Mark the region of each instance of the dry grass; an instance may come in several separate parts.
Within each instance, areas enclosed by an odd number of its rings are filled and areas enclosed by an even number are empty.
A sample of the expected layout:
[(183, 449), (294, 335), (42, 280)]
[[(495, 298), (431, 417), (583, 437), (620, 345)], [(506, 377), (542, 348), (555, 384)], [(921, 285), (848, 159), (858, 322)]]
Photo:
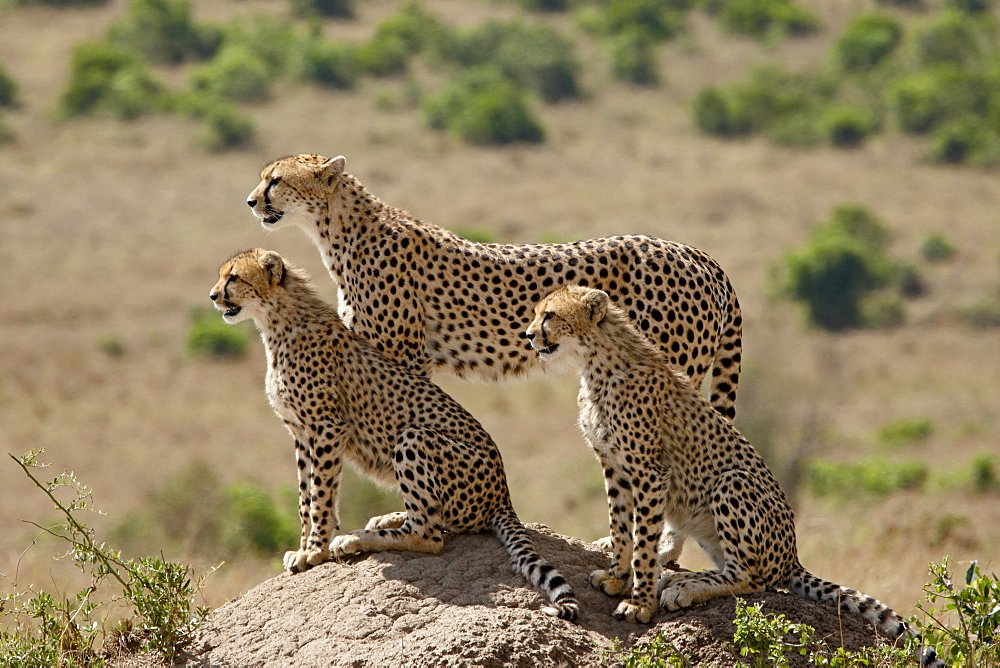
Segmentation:
[[(367, 82), (354, 92), (331, 94), (283, 84), (272, 100), (248, 110), (260, 127), (258, 146), (249, 151), (211, 156), (194, 147), (196, 126), (180, 118), (150, 118), (124, 124), (107, 119), (51, 121), (73, 43), (99, 37), (124, 1), (103, 8), (68, 12), (39, 8), (0, 11), (0, 62), (21, 85), (24, 107), (5, 116), (19, 140), (0, 147), (2, 304), (0, 308), (0, 451), (18, 453), (41, 446), (55, 467), (72, 469), (92, 487), (112, 524), (195, 458), (210, 462), (225, 483), (248, 478), (273, 489), (294, 480), (290, 443), (262, 393), (263, 359), (258, 342), (244, 362), (221, 363), (189, 358), (183, 349), (190, 307), (205, 304), (219, 263), (235, 250), (259, 244), (277, 250), (309, 269), (333, 300), (316, 252), (298, 232), (264, 235), (243, 204), (263, 164), (280, 155), (305, 152), (347, 155), (349, 169), (384, 199), (452, 229), (485, 228), (499, 240), (565, 239), (622, 233), (648, 233), (699, 246), (723, 263), (740, 293), (746, 315), (746, 373), (738, 409), (749, 434), (767, 434), (767, 455), (778, 471), (802, 453), (853, 459), (871, 450), (871, 435), (885, 423), (916, 417), (932, 419), (937, 431), (927, 444), (903, 453), (941, 467), (956, 467), (1000, 442), (1000, 330), (973, 330), (955, 317), (955, 308), (997, 290), (1000, 249), (1000, 185), (995, 172), (930, 166), (916, 161), (921, 149), (905, 137), (879, 137), (859, 151), (781, 149), (758, 140), (723, 142), (696, 135), (686, 105), (701, 84), (734, 79), (750, 61), (773, 58), (808, 64), (821, 58), (830, 34), (765, 49), (721, 34), (700, 19), (692, 36), (660, 51), (665, 84), (658, 90), (638, 90), (605, 82), (601, 57), (588, 60), (589, 99), (542, 109), (550, 140), (538, 147), (470, 148), (425, 129), (417, 112), (375, 110), (373, 94), (404, 95), (400, 81)], [(938, 492), (833, 507), (800, 494), (797, 511), (803, 562), (814, 572), (866, 591), (908, 613), (919, 596), (927, 562), (944, 555), (987, 562), (1000, 552), (1000, 504), (995, 497)], [(835, 205), (851, 200), (872, 208), (893, 231), (892, 254), (915, 262), (919, 243), (929, 231), (942, 231), (959, 246), (957, 258), (927, 270), (931, 294), (909, 305), (910, 320), (899, 329), (832, 336), (806, 330), (795, 308), (769, 299), (768, 269)], [(605, 534), (606, 512), (597, 468), (575, 427), (575, 380), (561, 376), (512, 386), (480, 386), (440, 379), (486, 426), (503, 449), (514, 499), (523, 518), (589, 539)], [(14, 466), (0, 465), (0, 573), (11, 574), (30, 538), (17, 520), (45, 518), (49, 512)], [(273, 563), (229, 564), (209, 582), (208, 602), (216, 604), (275, 572)], [(497, 4), (442, 0), (426, 3), (465, 23), (513, 10)], [(35, 548), (20, 559), (21, 582), (48, 579), (48, 551)], [(273, 2), (205, 3), (212, 19), (260, 10)], [(363, 2), (365, 21), (391, 12), (395, 2)], [(815, 3), (833, 25), (844, 22), (843, 3)], [(97, 344), (106, 335), (124, 343), (125, 355), (111, 358)], [(365, 24), (333, 24), (328, 31), (363, 37)], [(951, 516), (967, 519), (952, 531), (939, 529)], [(70, 576), (57, 569), (51, 577), (65, 590)]]

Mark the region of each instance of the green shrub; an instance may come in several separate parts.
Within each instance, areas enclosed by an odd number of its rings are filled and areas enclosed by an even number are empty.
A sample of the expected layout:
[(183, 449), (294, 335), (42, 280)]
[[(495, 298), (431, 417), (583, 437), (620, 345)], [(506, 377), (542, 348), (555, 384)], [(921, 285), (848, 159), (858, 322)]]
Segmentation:
[(296, 545), (300, 536), (300, 526), (295, 505), (282, 509), (274, 498), (258, 485), (248, 482), (237, 482), (226, 487), (224, 494), (224, 530), (222, 541), (227, 553), (233, 555), (251, 553), (260, 556), (274, 556)]
[[(213, 151), (221, 151), (245, 147), (252, 143), (256, 134), (255, 127), (253, 121), (228, 103), (218, 101), (205, 113), (205, 127), (200, 137), (200, 143), (206, 148)], [(218, 356), (229, 356), (228, 354), (212, 353)], [(234, 352), (233, 357), (243, 354)]]
[(806, 465), (806, 480), (812, 494), (817, 497), (844, 501), (861, 497), (882, 497), (897, 491), (921, 489), (927, 478), (927, 466), (921, 462), (879, 458), (870, 458), (862, 461), (851, 463), (817, 459), (810, 459)]
[(616, 79), (639, 85), (654, 85), (659, 83), (659, 74), (654, 42), (641, 30), (629, 29), (612, 36), (609, 41), (609, 49), (612, 76)]
[(866, 322), (863, 307), (864, 299), (873, 291), (886, 286), (892, 277), (893, 267), (882, 251), (887, 234), (879, 221), (862, 206), (845, 205), (836, 208), (830, 220), (814, 232), (804, 248), (787, 253), (784, 263), (783, 291), (806, 305), (809, 321), (825, 329), (834, 331), (863, 326)]
[(342, 18), (346, 19), (353, 18), (355, 14), (355, 4), (354, 0), (290, 0), (291, 10), (294, 15), (307, 16), (314, 14), (334, 18)]
[(443, 57), (466, 67), (492, 67), (520, 86), (535, 92), (548, 102), (579, 96), (578, 74), (580, 67), (575, 58), (572, 42), (554, 29), (544, 24), (528, 25), (518, 21), (503, 22), (489, 20), (478, 27), (455, 36), (442, 51)]
[(194, 90), (233, 100), (249, 101), (266, 99), (269, 94), (272, 77), (267, 65), (250, 46), (242, 44), (226, 44), (210, 62), (195, 69), (190, 76), (191, 85)]
[(419, 2), (409, 0), (396, 13), (383, 20), (376, 29), (372, 42), (386, 41), (400, 41), (405, 45), (408, 54), (413, 54), (429, 49), (438, 49), (438, 55), (456, 48), (454, 44), (456, 37), (452, 30), (447, 26), (434, 14), (422, 8)]
[[(84, 523), (85, 511), (92, 511), (91, 490), (79, 482), (72, 473), (66, 471), (48, 483), (41, 482), (30, 469), (44, 466), (35, 460), (40, 451), (33, 451), (19, 458), (10, 456), (55, 507), (60, 520), (56, 523), (32, 524), (45, 533), (68, 544), (67, 553), (55, 558), (69, 557), (89, 580), (86, 586), (73, 596), (53, 596), (31, 585), (21, 590), (14, 582), (13, 591), (3, 596), (0, 612), (4, 622), (0, 630), (0, 659), (5, 665), (28, 666), (103, 666), (106, 659), (95, 645), (102, 635), (109, 645), (127, 646), (137, 654), (150, 653), (154, 662), (170, 666), (178, 652), (208, 614), (208, 608), (193, 605), (193, 600), (203, 586), (206, 575), (195, 578), (191, 566), (151, 557), (127, 559), (117, 550), (96, 539), (95, 531)], [(105, 629), (108, 614), (102, 605), (110, 600), (126, 607), (127, 616), (116, 629)]]
[(978, 14), (988, 11), (993, 5), (992, 0), (945, 0), (944, 5), (947, 7), (951, 7), (970, 14)]
[(985, 127), (982, 119), (968, 116), (937, 128), (932, 135), (931, 145), (928, 154), (929, 159), (934, 162), (957, 164), (976, 161), (981, 158), (986, 161), (986, 157), (990, 152), (991, 145), (996, 143), (996, 135)]
[(974, 491), (978, 493), (984, 493), (995, 490), (1000, 486), (1000, 477), (998, 477), (995, 458), (992, 454), (983, 452), (976, 455), (971, 464), (969, 477), (971, 485)]
[(703, 133), (726, 137), (734, 137), (748, 134), (751, 130), (751, 122), (749, 116), (740, 104), (738, 99), (729, 91), (713, 87), (706, 87), (699, 92), (693, 103), (693, 112), (697, 126)]
[(448, 129), (469, 143), (478, 144), (502, 144), (521, 141), (532, 142), (542, 141), (544, 134), (542, 127), (531, 112), (524, 94), (508, 79), (493, 68), (476, 68), (461, 73), (450, 81), (442, 91), (426, 99), (423, 108), (428, 124), (434, 129)]
[[(964, 586), (957, 589), (949, 572), (950, 562), (946, 557), (941, 564), (930, 564), (931, 581), (924, 586), (927, 603), (918, 603), (917, 608), (925, 617), (911, 619), (927, 646), (934, 648), (940, 657), (950, 665), (961, 666), (993, 666), (1000, 653), (1000, 610), (997, 603), (1000, 599), (1000, 581), (994, 573), (988, 576), (981, 573), (978, 562), (973, 561), (965, 571)], [(929, 607), (932, 603), (942, 607)]]
[(724, 28), (731, 32), (760, 39), (772, 34), (784, 34), (799, 35), (814, 32), (819, 29), (819, 21), (815, 14), (806, 8), (796, 4), (790, 0), (725, 0), (720, 13), (720, 20)]
[(536, 11), (553, 12), (566, 10), (568, 6), (569, 0), (518, 0), (518, 4), (525, 9), (532, 11)]
[(814, 98), (818, 95), (812, 82), (805, 76), (789, 72), (777, 67), (761, 66), (753, 69), (745, 80), (723, 89), (706, 88), (695, 98), (694, 111), (697, 124), (702, 131), (723, 136), (736, 136), (765, 130), (792, 116), (810, 113), (816, 102)]
[(684, 15), (683, 10), (687, 8), (687, 3), (675, 0), (609, 0), (601, 4), (599, 11), (593, 22), (593, 28), (604, 35), (614, 35), (628, 31), (639, 31), (654, 41), (669, 40), (682, 32), (684, 28)]
[(963, 321), (973, 327), (982, 329), (1000, 327), (1000, 302), (993, 300), (985, 300), (966, 306), (960, 310), (960, 314)]
[(99, 42), (80, 45), (74, 48), (71, 58), (69, 83), (61, 98), (60, 106), (63, 113), (69, 116), (90, 113), (102, 109), (130, 118), (158, 108), (163, 104), (162, 89), (147, 66), (135, 54), (113, 45)]
[(903, 131), (920, 133), (930, 131), (949, 122), (971, 116), (983, 116), (989, 111), (991, 103), (990, 94), (993, 89), (993, 81), (979, 73), (952, 66), (943, 66), (917, 72), (895, 79), (889, 89), (889, 102)]
[(15, 106), (17, 98), (17, 83), (0, 67), (0, 106)]
[(903, 32), (898, 20), (889, 14), (873, 13), (855, 16), (834, 44), (834, 50), (838, 61), (845, 70), (859, 72), (871, 70), (882, 62), (894, 52), (902, 40)]
[(197, 308), (191, 311), (191, 326), (188, 333), (186, 345), (189, 353), (206, 355), (217, 358), (237, 358), (245, 355), (249, 346), (251, 335), (243, 325), (233, 326), (226, 324), (215, 309)]
[(907, 419), (884, 425), (875, 433), (876, 441), (882, 446), (892, 448), (899, 448), (926, 441), (934, 434), (934, 422), (928, 419)]
[(956, 245), (943, 235), (939, 233), (929, 233), (920, 244), (920, 254), (927, 262), (938, 262), (949, 259), (955, 255), (957, 251)]
[(354, 61), (360, 71), (376, 76), (387, 76), (405, 73), (407, 69), (411, 51), (406, 41), (397, 35), (377, 33), (373, 38), (359, 46), (354, 52)]
[(311, 42), (320, 39), (317, 29), (320, 26), (312, 26), (313, 33), (305, 35), (286, 21), (276, 20), (272, 17), (255, 16), (251, 19), (232, 23), (224, 31), (224, 45), (229, 48), (251, 52), (255, 58), (266, 67), (269, 77), (273, 80), (287, 74), (296, 75), (296, 59), (300, 58), (303, 48)]
[(818, 122), (821, 135), (832, 145), (837, 147), (846, 148), (859, 146), (875, 129), (875, 120), (868, 109), (860, 107), (843, 105), (828, 108), (821, 115)]
[(109, 41), (124, 48), (132, 50), (155, 62), (178, 63), (190, 58), (207, 58), (213, 54), (221, 42), (221, 31), (213, 27), (196, 25), (191, 18), (190, 6), (187, 0), (133, 0), (126, 15), (109, 28), (108, 37)]
[[(311, 40), (303, 46), (299, 55), (300, 59), (296, 66), (297, 74), (303, 80), (312, 81), (331, 88), (347, 89), (354, 86), (358, 77), (358, 64), (357, 51), (352, 45), (320, 40)], [(368, 66), (377, 67), (369, 62)]]
[(958, 66), (967, 66), (977, 62), (982, 52), (982, 37), (975, 18), (959, 10), (945, 10), (935, 14), (916, 29), (912, 42), (917, 61), (924, 67), (947, 64)]

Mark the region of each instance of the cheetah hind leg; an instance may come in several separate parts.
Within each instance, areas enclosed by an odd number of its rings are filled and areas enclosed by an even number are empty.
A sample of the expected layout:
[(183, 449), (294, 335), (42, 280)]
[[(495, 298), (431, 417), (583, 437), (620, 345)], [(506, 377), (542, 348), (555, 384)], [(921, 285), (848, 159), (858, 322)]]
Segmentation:
[(401, 528), (406, 519), (406, 512), (402, 511), (398, 511), (378, 516), (372, 517), (366, 525), (365, 530), (394, 529)]
[[(442, 501), (439, 481), (434, 474), (437, 469), (427, 454), (439, 448), (433, 431), (410, 429), (405, 432), (396, 446), (393, 455), (395, 473), (406, 511), (372, 518), (366, 529), (335, 537), (331, 542), (330, 551), (334, 559), (365, 552), (390, 551), (412, 551), (428, 553), (437, 553), (443, 546), (441, 523), (442, 515)], [(373, 522), (380, 527), (373, 528)]]

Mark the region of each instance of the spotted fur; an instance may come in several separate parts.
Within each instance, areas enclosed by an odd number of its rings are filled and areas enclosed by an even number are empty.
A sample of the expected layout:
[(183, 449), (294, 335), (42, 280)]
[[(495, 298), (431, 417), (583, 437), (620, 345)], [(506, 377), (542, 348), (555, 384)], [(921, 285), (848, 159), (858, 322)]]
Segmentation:
[[(610, 512), (613, 555), (611, 570), (593, 572), (591, 583), (612, 596), (631, 589), (631, 597), (620, 604), (615, 615), (646, 623), (655, 611), (657, 591), (660, 605), (669, 610), (681, 609), (715, 597), (782, 588), (811, 600), (837, 602), (842, 610), (865, 618), (890, 640), (915, 635), (901, 617), (876, 599), (809, 574), (798, 561), (793, 513), (785, 495), (762, 457), (731, 423), (716, 412), (656, 346), (648, 341), (604, 292), (580, 286), (564, 286), (541, 300), (526, 334), (542, 359), (568, 356), (578, 363), (581, 372), (580, 421), (584, 432), (604, 468)], [(671, 569), (656, 580), (659, 569), (656, 548), (663, 532), (666, 562), (676, 562), (687, 536), (694, 538), (716, 564), (715, 571), (690, 572)]]
[(465, 377), (496, 381), (531, 373), (540, 367), (520, 338), (540, 297), (564, 283), (580, 283), (605, 290), (645, 335), (658, 344), (668, 359), (698, 383), (712, 369), (711, 402), (721, 414), (733, 419), (741, 359), (742, 317), (736, 294), (721, 267), (705, 253), (681, 244), (644, 236), (624, 236), (558, 244), (511, 245), (475, 243), (382, 202), (345, 170), (345, 158), (299, 155), (281, 159), (265, 167), (247, 202), (267, 230), (298, 224), (314, 242), (339, 290), (339, 310), (349, 328), (374, 342), (380, 350), (423, 374), (442, 369)]
[[(493, 530), (509, 552), (515, 570), (544, 591), (552, 603), (542, 611), (566, 619), (575, 619), (579, 605), (564, 577), (539, 556), (511, 504), (500, 452), (481, 424), (433, 382), (381, 354), (362, 337), (349, 331), (333, 309), (318, 297), (305, 272), (285, 262), (276, 252), (255, 249), (239, 253), (222, 265), (219, 279), (210, 296), (228, 324), (253, 319), (265, 344), (267, 360), (266, 392), (272, 406), (294, 438), (299, 477), (301, 534), (299, 549), (285, 553), (284, 565), (291, 573), (305, 570), (332, 557), (382, 550), (410, 550), (435, 553), (442, 548), (442, 533)], [(339, 484), (345, 459), (361, 473), (383, 484), (399, 486), (406, 511), (371, 519), (366, 529), (330, 538), (339, 528)]]

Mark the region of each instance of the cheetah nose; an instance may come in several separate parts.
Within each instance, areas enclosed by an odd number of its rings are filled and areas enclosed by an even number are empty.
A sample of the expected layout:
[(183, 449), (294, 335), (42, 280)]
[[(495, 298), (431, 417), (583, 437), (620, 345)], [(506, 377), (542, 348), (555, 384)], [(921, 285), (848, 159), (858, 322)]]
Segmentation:
[(529, 341), (534, 339), (535, 338), (535, 334), (531, 332), (525, 332), (524, 336), (529, 340)]
[(257, 205), (257, 200), (253, 199), (249, 199), (248, 198), (247, 203), (249, 207), (253, 208)]
[(210, 295), (210, 299), (213, 301), (215, 301), (217, 300), (219, 295), (215, 293), (211, 293)]

